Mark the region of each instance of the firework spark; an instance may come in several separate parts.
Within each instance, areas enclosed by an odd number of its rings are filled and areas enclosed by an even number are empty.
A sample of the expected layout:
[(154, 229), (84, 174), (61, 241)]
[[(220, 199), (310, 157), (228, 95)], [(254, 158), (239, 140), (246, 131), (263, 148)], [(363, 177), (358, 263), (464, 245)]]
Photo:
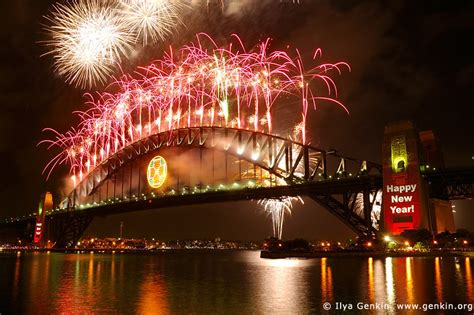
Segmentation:
[[(370, 214), (371, 218), (372, 226), (374, 229), (379, 230), (379, 225), (381, 212), (382, 196), (382, 191), (378, 190), (378, 191), (370, 193), (369, 198), (369, 202), (371, 206), (372, 210)], [(364, 202), (363, 193), (358, 193), (355, 197), (355, 203), (354, 212), (361, 217), (365, 217), (364, 208)]]
[[(332, 102), (346, 109), (336, 98), (336, 85), (331, 77), (331, 73), (339, 74), (342, 68), (349, 68), (345, 62), (311, 66), (307, 72), (301, 72), (303, 60), (298, 56), (293, 58), (285, 51), (268, 51), (269, 40), (263, 42), (253, 50), (248, 51), (237, 37), (238, 46), (230, 44), (228, 48), (219, 48), (208, 35), (200, 35), (195, 43), (176, 51), (171, 50), (165, 57), (142, 69), (142, 75), (138, 78), (126, 76), (114, 83), (114, 93), (101, 93), (99, 97), (89, 101), (90, 109), (80, 113), (80, 124), (66, 133), (54, 132), (53, 138), (42, 142), (52, 147), (57, 147), (61, 150), (48, 164), (44, 170), (49, 174), (57, 164), (69, 164), (70, 173), (76, 185), (93, 169), (119, 150), (150, 135), (179, 128), (204, 126), (233, 127), (272, 134), (277, 126), (273, 120), (272, 111), (276, 102), (293, 106), (298, 112), (298, 104), (305, 104), (301, 111), (304, 118), (309, 107), (316, 108), (316, 101)], [(305, 134), (306, 123), (305, 117), (298, 126), (299, 134)], [(203, 46), (205, 42), (209, 42), (210, 49)], [(304, 92), (300, 87), (303, 81), (305, 86)], [(303, 144), (307, 140), (301, 136)]]
[(123, 18), (123, 22), (127, 28), (133, 33), (136, 41), (141, 40), (144, 46), (150, 43), (155, 43), (166, 38), (176, 27), (176, 25), (183, 22), (179, 19), (180, 11), (187, 5), (181, 0), (121, 0), (119, 12)]
[(264, 206), (264, 211), (268, 213), (272, 218), (274, 238), (275, 237), (281, 240), (282, 236), (283, 226), (285, 213), (290, 214), (292, 210), (294, 201), (300, 201), (303, 205), (304, 203), (301, 197), (295, 197), (283, 196), (285, 197), (277, 198), (263, 199), (258, 201), (258, 205), (259, 204)]

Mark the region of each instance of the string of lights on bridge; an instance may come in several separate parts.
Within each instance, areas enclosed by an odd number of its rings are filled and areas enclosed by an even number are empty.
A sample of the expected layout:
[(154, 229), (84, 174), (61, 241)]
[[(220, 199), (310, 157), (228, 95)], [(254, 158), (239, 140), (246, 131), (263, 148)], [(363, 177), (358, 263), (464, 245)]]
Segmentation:
[[(203, 190), (198, 186), (193, 187), (192, 191), (188, 188), (183, 187), (181, 190), (171, 189), (167, 192), (163, 193), (153, 192), (153, 191), (147, 194), (142, 193), (141, 195), (133, 194), (130, 196), (124, 196), (124, 198), (109, 198), (96, 202), (83, 204), (79, 204), (74, 210), (85, 210), (90, 208), (103, 206), (107, 205), (124, 203), (134, 201), (144, 200), (144, 201), (171, 196), (202, 194), (210, 192), (228, 191), (232, 190), (251, 189), (256, 189), (260, 188), (271, 187), (269, 181), (265, 181), (266, 185), (256, 185), (255, 181), (249, 180), (245, 186), (236, 182), (228, 185), (220, 184), (213, 186), (207, 184)], [(318, 182), (339, 180), (348, 177), (360, 177), (360, 175), (354, 175), (350, 173), (343, 175), (342, 172), (334, 176), (329, 175), (325, 180), (322, 173), (318, 173)], [(4, 223), (9, 223), (34, 218), (38, 215), (35, 211), (27, 215), (4, 219)], [(46, 212), (47, 216), (57, 213), (72, 211), (66, 206), (62, 207), (58, 207)]]

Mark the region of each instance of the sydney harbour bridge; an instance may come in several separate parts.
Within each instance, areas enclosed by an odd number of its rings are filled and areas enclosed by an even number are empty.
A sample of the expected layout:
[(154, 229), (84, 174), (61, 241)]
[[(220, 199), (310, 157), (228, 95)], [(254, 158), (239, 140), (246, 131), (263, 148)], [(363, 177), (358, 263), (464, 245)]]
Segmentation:
[[(381, 211), (382, 175), (382, 165), (343, 156), (333, 151), (327, 151), (270, 134), (234, 128), (212, 127), (194, 127), (177, 129), (151, 135), (120, 150), (92, 170), (61, 203), (50, 209), (45, 209), (45, 224), (49, 230), (49, 237), (60, 247), (71, 246), (77, 242), (94, 217), (144, 210), (204, 203), (271, 198), (300, 195), (309, 197), (344, 223), (360, 236), (375, 237), (380, 229), (383, 215)], [(426, 170), (421, 174), (432, 196), (445, 199), (473, 198), (473, 169), (445, 169), (441, 170)], [(4, 230), (14, 230), (20, 235), (33, 234), (37, 213), (24, 216), (5, 219), (0, 226)], [(157, 157), (164, 161), (165, 171), (150, 177), (150, 162)], [(154, 188), (153, 179), (159, 180), (158, 189)]]
[[(199, 36), (197, 42), (167, 55), (142, 70), (139, 79), (126, 75), (112, 84), (112, 89), (89, 101), (92, 106), (87, 111), (79, 113), (81, 123), (64, 134), (53, 130), (53, 139), (42, 141), (52, 148), (60, 148), (59, 152), (45, 168), (48, 175), (56, 165), (65, 164), (69, 166), (73, 188), (69, 195), (53, 205), (51, 197), (43, 198), (38, 211), (25, 216), (5, 219), (0, 224), (0, 231), (10, 230), (21, 237), (34, 235), (37, 242), (46, 231), (49, 239), (59, 247), (74, 246), (94, 217), (148, 209), (227, 201), (306, 196), (311, 198), (362, 237), (375, 237), (384, 227), (384, 210), (391, 202), (397, 222), (392, 222), (397, 229), (418, 228), (421, 214), (427, 206), (426, 197), (441, 199), (473, 198), (474, 169), (449, 170), (418, 149), (420, 140), (410, 124), (401, 124), (403, 128), (388, 135), (386, 127), (383, 161), (376, 163), (343, 155), (311, 145), (307, 135), (308, 110), (324, 102), (349, 111), (339, 100), (335, 80), (330, 76), (351, 68), (346, 62), (325, 63), (306, 68), (300, 54), (292, 58), (287, 51), (268, 51), (269, 39), (248, 51), (238, 39), (236, 45), (220, 49), (208, 35), (200, 35), (212, 43), (210, 49), (204, 47)], [(288, 130), (272, 119), (277, 107), (284, 108), (296, 125), (291, 127), (292, 132), (283, 136), (277, 131)], [(398, 194), (387, 200), (382, 188), (386, 184), (392, 187), (412, 186), (411, 195)], [(322, 53), (318, 48), (314, 53), (313, 62)]]

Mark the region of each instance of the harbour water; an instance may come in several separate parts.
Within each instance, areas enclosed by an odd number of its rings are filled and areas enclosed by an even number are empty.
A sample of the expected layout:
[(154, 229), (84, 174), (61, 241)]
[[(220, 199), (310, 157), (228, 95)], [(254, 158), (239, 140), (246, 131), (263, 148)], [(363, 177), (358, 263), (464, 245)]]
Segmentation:
[(467, 257), (368, 258), (358, 257), (340, 257), (305, 259), (260, 259), (258, 251), (238, 251), (224, 250), (204, 251), (179, 250), (156, 253), (133, 254), (129, 253), (103, 254), (97, 253), (0, 253), (0, 314), (48, 314), (52, 313), (75, 314), (109, 313), (176, 314), (316, 314), (325, 312), (324, 307), (331, 307), (331, 313), (349, 305), (356, 311), (360, 307), (389, 306), (388, 310), (373, 310), (368, 313), (401, 313), (395, 309), (398, 303), (428, 304), (450, 303), (456, 305), (474, 302), (474, 259)]

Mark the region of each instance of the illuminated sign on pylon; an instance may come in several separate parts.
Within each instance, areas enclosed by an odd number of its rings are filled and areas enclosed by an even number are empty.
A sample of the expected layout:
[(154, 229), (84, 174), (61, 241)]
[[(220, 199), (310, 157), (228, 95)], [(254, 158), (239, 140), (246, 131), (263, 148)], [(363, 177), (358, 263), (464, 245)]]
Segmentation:
[(424, 196), (420, 172), (419, 149), (419, 143), (418, 136), (411, 122), (400, 122), (386, 126), (385, 131), (385, 139), (383, 149), (384, 158), (383, 171), (383, 202), (385, 231), (394, 234), (398, 234), (406, 230), (419, 229), (427, 226), (426, 216), (427, 212), (426, 203), (423, 202)]
[(50, 192), (46, 192), (42, 197), (39, 204), (38, 213), (36, 218), (36, 222), (34, 236), (34, 243), (36, 244), (40, 244), (41, 242), (44, 231), (45, 225), (45, 219), (47, 211), (49, 211), (53, 209), (53, 200), (52, 195)]

